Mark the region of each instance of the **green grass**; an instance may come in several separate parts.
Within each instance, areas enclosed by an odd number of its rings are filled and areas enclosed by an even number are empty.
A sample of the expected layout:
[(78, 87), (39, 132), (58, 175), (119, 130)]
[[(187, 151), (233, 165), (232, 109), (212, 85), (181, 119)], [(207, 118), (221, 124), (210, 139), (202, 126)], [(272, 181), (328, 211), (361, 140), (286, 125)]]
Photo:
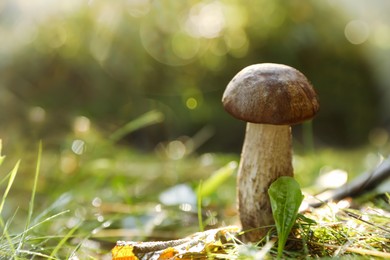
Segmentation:
[[(181, 238), (198, 231), (202, 228), (206, 229), (239, 223), (235, 206), (235, 172), (238, 155), (188, 153), (180, 158), (170, 156), (169, 143), (162, 145), (154, 152), (145, 154), (100, 138), (98, 134), (91, 133), (87, 136), (70, 136), (60, 151), (40, 146), (20, 161), (12, 162), (15, 158), (1, 156), (0, 181), (0, 225), (1, 229), (0, 246), (1, 258), (28, 259), (34, 258), (63, 259), (76, 256), (80, 259), (98, 259), (110, 256), (110, 251), (117, 240), (163, 240)], [(304, 214), (297, 222), (287, 240), (283, 255), (285, 259), (328, 258), (339, 258), (378, 257), (390, 251), (389, 215), (390, 209), (388, 197), (370, 197), (355, 201), (354, 209), (341, 207), (331, 204)], [(316, 190), (311, 185), (315, 180), (321, 168), (326, 165), (347, 170), (355, 175), (369, 167), (367, 158), (372, 157), (369, 148), (354, 151), (320, 150), (314, 155), (295, 155), (296, 178), (306, 190)], [(255, 258), (261, 252), (271, 258), (277, 255), (276, 231), (272, 230), (258, 245), (245, 245), (238, 240), (227, 245), (223, 257), (219, 251), (219, 259)], [(160, 200), (159, 194), (179, 184), (185, 184), (191, 189), (195, 198), (199, 198), (197, 205), (163, 205)], [(81, 154), (72, 153), (71, 144), (74, 139), (83, 139), (87, 149)]]
[[(40, 142), (36, 168), (34, 176), (34, 182), (32, 187), (27, 216), (22, 216), (25, 220), (24, 228), (19, 232), (15, 233), (12, 229), (15, 220), (19, 214), (17, 209), (11, 216), (6, 219), (3, 218), (3, 212), (4, 206), (7, 202), (8, 195), (16, 179), (20, 163), (19, 160), (10, 172), (0, 182), (6, 186), (2, 198), (1, 196), (0, 213), (0, 225), (2, 234), (0, 238), (0, 257), (10, 259), (29, 259), (34, 257), (38, 257), (50, 259), (60, 259), (63, 257), (57, 258), (57, 252), (60, 251), (66, 240), (76, 230), (73, 229), (67, 234), (61, 238), (61, 236), (47, 235), (42, 236), (35, 234), (35, 231), (53, 221), (58, 217), (69, 212), (69, 210), (65, 210), (61, 212), (51, 215), (47, 215), (48, 212), (42, 212), (37, 218), (33, 219), (35, 203), (35, 198), (37, 190), (40, 169), (42, 150), (42, 145)], [(49, 244), (57, 240), (61, 241), (52, 247), (47, 246)], [(1, 155), (0, 167), (5, 157)], [(47, 248), (38, 245), (41, 244), (45, 245)], [(1, 143), (0, 145), (0, 155), (1, 153)]]

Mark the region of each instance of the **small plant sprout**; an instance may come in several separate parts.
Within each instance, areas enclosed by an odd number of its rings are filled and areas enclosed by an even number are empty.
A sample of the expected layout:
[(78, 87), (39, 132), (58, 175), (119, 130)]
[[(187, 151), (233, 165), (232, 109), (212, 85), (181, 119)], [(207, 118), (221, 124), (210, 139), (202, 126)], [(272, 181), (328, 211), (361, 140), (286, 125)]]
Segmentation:
[(273, 215), (276, 227), (278, 236), (278, 257), (281, 257), (289, 234), (296, 220), (299, 208), (301, 204), (304, 197), (301, 191), (299, 184), (292, 177), (286, 176), (282, 176), (272, 183), (268, 191), (270, 199), (272, 210)]
[(222, 101), (226, 111), (236, 118), (247, 122), (246, 133), (238, 173), (238, 204), (240, 219), (243, 230), (248, 230), (243, 235), (243, 241), (258, 242), (268, 231), (270, 226), (274, 224), (270, 201), (267, 192), (271, 184), (281, 176), (293, 176), (292, 157), (291, 126), (313, 118), (319, 109), (319, 104), (317, 95), (306, 77), (296, 69), (285, 65), (269, 63), (250, 65), (240, 71), (229, 83), (223, 95)]

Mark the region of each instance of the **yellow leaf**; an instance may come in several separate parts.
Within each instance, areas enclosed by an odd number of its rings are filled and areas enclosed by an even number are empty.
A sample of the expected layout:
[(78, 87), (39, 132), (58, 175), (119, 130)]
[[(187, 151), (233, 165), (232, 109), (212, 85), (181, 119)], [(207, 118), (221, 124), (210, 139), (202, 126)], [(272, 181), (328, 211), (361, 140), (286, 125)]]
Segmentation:
[(171, 247), (170, 247), (166, 249), (160, 254), (160, 255), (158, 259), (159, 260), (161, 260), (176, 259), (174, 258), (178, 253), (179, 252), (175, 249)]
[(125, 245), (116, 245), (112, 250), (112, 260), (139, 260), (138, 257), (135, 256), (133, 252), (133, 246)]

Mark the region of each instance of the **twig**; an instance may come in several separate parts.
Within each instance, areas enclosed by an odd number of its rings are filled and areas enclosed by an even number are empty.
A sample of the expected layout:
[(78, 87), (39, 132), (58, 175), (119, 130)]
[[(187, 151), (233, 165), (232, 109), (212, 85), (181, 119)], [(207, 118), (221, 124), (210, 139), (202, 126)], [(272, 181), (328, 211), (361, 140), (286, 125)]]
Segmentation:
[(382, 230), (386, 232), (389, 232), (390, 234), (390, 230), (383, 227), (375, 224), (371, 222), (364, 220), (361, 215), (356, 214), (348, 211), (344, 211), (347, 215), (356, 219), (370, 225)]
[(383, 182), (386, 179), (390, 177), (390, 157), (382, 162), (377, 168), (372, 171), (364, 173), (359, 176), (355, 179), (348, 183), (334, 190), (327, 191), (323, 193), (318, 194), (314, 197), (322, 198), (317, 201), (308, 203), (313, 207), (318, 207), (328, 202), (333, 200), (338, 201), (347, 197), (355, 197), (373, 189)]
[(225, 237), (225, 232), (238, 232), (239, 228), (234, 226), (227, 226), (229, 227), (218, 228), (196, 233), (188, 237), (181, 239), (165, 241), (144, 242), (122, 241), (117, 241), (116, 245), (120, 247), (125, 246), (129, 246), (133, 248), (132, 251), (139, 259), (158, 259), (158, 256), (165, 250), (169, 248), (175, 248), (178, 252), (183, 251), (188, 252), (188, 250), (196, 245), (201, 244), (204, 246), (208, 243), (212, 242), (217, 240), (220, 235)]

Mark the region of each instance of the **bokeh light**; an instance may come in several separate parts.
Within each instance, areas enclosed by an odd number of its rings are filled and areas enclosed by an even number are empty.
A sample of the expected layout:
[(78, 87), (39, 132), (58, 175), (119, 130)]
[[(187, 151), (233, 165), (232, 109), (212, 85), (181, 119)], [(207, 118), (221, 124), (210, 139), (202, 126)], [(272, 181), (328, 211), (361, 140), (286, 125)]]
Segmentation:
[(79, 155), (83, 154), (83, 153), (86, 149), (85, 142), (82, 140), (77, 139), (72, 142), (71, 149), (75, 154)]
[(35, 123), (41, 123), (45, 121), (46, 116), (46, 112), (42, 107), (36, 106), (37, 107), (32, 107), (29, 111), (29, 117), (30, 121), (34, 122)]
[(81, 116), (75, 118), (73, 128), (75, 133), (85, 133), (89, 131), (90, 129), (90, 121), (87, 117)]
[(352, 21), (351, 21), (346, 25), (344, 33), (346, 38), (350, 43), (355, 44), (361, 44), (365, 42), (368, 38), (370, 34), (369, 26), (368, 25), (365, 21), (361, 20), (354, 20)]
[(218, 1), (214, 1), (207, 3), (201, 2), (195, 5), (191, 8), (187, 19), (185, 23), (186, 29), (189, 34), (195, 37), (204, 38), (215, 38), (219, 36), (225, 26), (225, 19), (223, 11), (223, 4)]
[(187, 108), (191, 110), (192, 110), (196, 109), (198, 105), (198, 101), (195, 98), (191, 97), (187, 99), (186, 104)]
[(176, 140), (169, 142), (169, 144), (167, 146), (167, 153), (169, 157), (170, 158), (174, 160), (178, 160), (183, 158), (185, 155), (187, 151), (187, 149), (184, 143), (178, 140)]

